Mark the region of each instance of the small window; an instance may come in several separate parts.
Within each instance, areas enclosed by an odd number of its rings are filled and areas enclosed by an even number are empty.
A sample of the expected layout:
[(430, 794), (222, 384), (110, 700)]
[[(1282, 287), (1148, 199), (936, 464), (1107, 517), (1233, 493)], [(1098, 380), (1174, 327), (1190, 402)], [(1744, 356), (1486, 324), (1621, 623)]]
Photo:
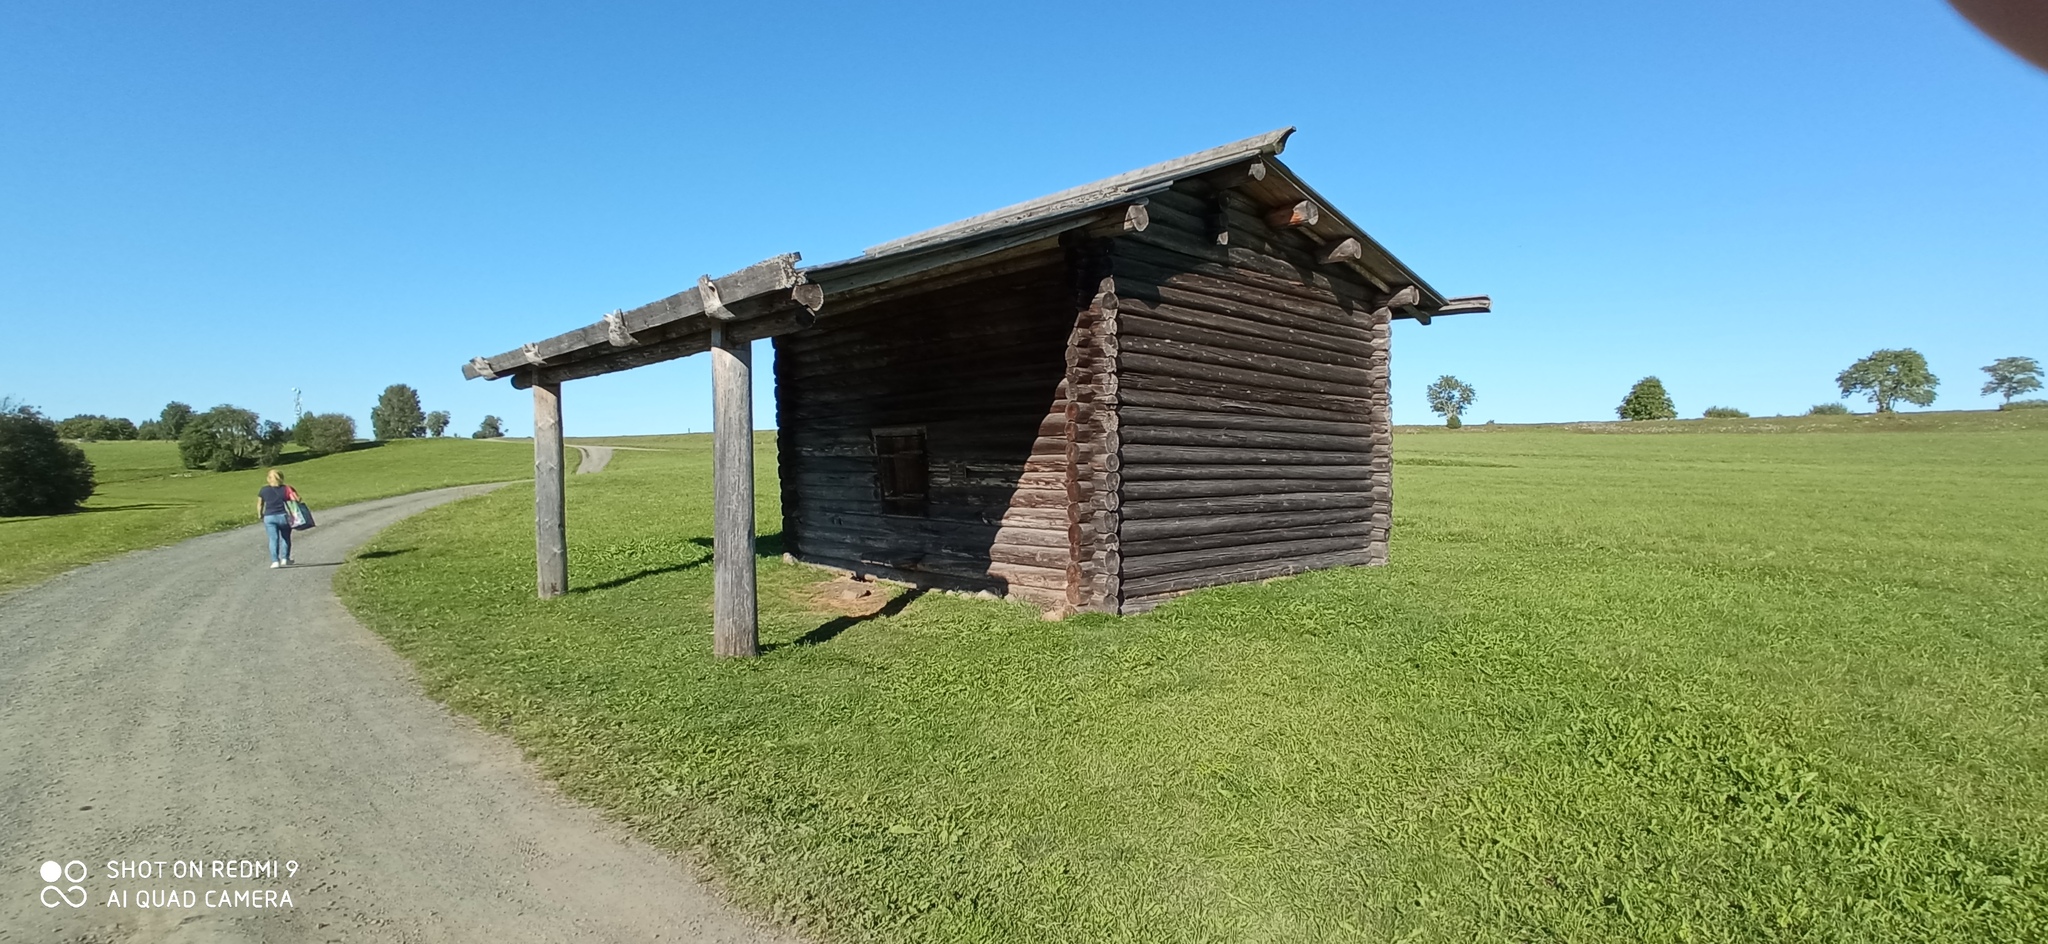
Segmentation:
[(925, 516), (928, 498), (928, 463), (924, 430), (920, 428), (876, 429), (873, 434), (877, 466), (877, 481), (885, 514)]

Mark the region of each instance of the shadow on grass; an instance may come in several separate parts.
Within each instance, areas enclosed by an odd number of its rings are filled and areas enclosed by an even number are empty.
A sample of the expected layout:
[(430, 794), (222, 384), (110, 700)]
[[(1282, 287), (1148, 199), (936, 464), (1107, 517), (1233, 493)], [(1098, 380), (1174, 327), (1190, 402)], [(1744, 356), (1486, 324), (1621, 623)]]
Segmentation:
[(414, 548), (407, 547), (394, 549), (368, 551), (355, 555), (354, 559), (363, 560), (372, 560), (390, 558), (412, 552)]
[(867, 621), (895, 616), (926, 592), (924, 588), (912, 587), (894, 598), (873, 613), (856, 616), (839, 616), (813, 629), (788, 643), (773, 643), (761, 645), (763, 653), (787, 647), (793, 648), (818, 645), (830, 641), (846, 631)]
[[(690, 561), (645, 569), (633, 574), (619, 577), (586, 586), (573, 586), (567, 592), (571, 594), (585, 593), (616, 588), (646, 578), (689, 570), (710, 563), (715, 553), (715, 541), (708, 537), (689, 538), (689, 543), (705, 549), (706, 555)], [(785, 551), (780, 532), (772, 534), (760, 535), (756, 537), (756, 557), (780, 557)], [(373, 555), (365, 554), (358, 556), (369, 557)]]

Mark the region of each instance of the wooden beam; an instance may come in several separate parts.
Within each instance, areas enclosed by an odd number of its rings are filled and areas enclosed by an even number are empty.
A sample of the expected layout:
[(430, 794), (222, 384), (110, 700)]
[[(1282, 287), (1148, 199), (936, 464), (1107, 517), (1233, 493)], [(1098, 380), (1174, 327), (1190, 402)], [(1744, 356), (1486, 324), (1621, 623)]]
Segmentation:
[(561, 595), (567, 587), (564, 462), (560, 384), (543, 382), (533, 385), (534, 405), (535, 491), (537, 586), (538, 598), (545, 599)]
[(1122, 229), (1126, 232), (1141, 232), (1148, 228), (1150, 220), (1149, 212), (1144, 201), (1140, 201), (1129, 206), (1123, 216)]
[[(513, 377), (513, 386), (523, 389), (537, 381), (560, 382), (597, 376), (702, 353), (710, 349), (709, 328), (658, 342), (644, 344), (609, 355), (540, 369), (537, 373), (521, 372)], [(795, 308), (773, 316), (726, 324), (727, 337), (735, 341), (753, 341), (802, 330), (814, 324), (817, 316), (808, 308)]]
[(1320, 219), (1320, 209), (1314, 201), (1303, 200), (1288, 206), (1268, 213), (1265, 217), (1266, 223), (1277, 229), (1313, 225)]
[(1319, 261), (1324, 264), (1331, 264), (1357, 260), (1362, 257), (1363, 249), (1359, 239), (1346, 237), (1335, 242), (1321, 247), (1319, 254)]
[(1262, 181), (1266, 178), (1268, 170), (1267, 165), (1260, 161), (1252, 161), (1242, 165), (1233, 167), (1199, 178), (1200, 182), (1204, 183), (1218, 193), (1238, 187)]
[(751, 342), (728, 339), (725, 324), (714, 322), (709, 340), (713, 361), (714, 456), (714, 653), (720, 658), (753, 657), (759, 653), (758, 638), (754, 532), (755, 526)]

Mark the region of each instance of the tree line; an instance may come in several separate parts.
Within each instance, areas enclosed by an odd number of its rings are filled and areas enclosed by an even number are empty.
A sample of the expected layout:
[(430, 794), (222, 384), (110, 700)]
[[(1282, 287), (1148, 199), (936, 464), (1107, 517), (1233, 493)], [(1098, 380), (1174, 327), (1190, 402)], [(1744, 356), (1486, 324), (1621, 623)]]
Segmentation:
[[(1891, 413), (1900, 401), (1920, 406), (1933, 404), (1940, 380), (1929, 368), (1924, 356), (1912, 348), (1878, 350), (1850, 365), (1835, 377), (1843, 397), (1861, 394), (1873, 403), (1877, 413)], [(1990, 377), (1981, 390), (1981, 396), (2001, 395), (2001, 409), (2048, 406), (2048, 400), (2013, 400), (2018, 396), (2043, 389), (2043, 368), (2033, 357), (2002, 357), (1980, 369)], [(1650, 375), (1634, 383), (1616, 410), (1618, 418), (1628, 421), (1676, 419), (1678, 413), (1660, 378)], [(1445, 417), (1448, 428), (1461, 427), (1461, 417), (1476, 398), (1475, 388), (1451, 375), (1443, 375), (1426, 389), (1425, 398), (1432, 412)], [(1704, 418), (1745, 418), (1750, 414), (1734, 407), (1712, 406), (1703, 411)], [(1839, 415), (1851, 412), (1847, 406), (1839, 402), (1814, 405), (1806, 415)]]
[[(228, 403), (200, 412), (180, 401), (169, 402), (156, 417), (139, 422), (87, 413), (52, 421), (33, 406), (0, 398), (0, 517), (57, 514), (76, 510), (97, 487), (93, 465), (74, 441), (149, 440), (176, 442), (184, 468), (220, 472), (274, 465), (287, 445), (294, 444), (315, 457), (343, 452), (358, 443), (355, 419), (343, 413), (301, 413), (290, 427)], [(448, 411), (423, 411), (418, 392), (407, 384), (394, 384), (384, 389), (371, 413), (373, 433), (377, 441), (444, 436), (452, 420)], [(471, 437), (479, 439), (503, 437), (502, 420), (487, 414)]]

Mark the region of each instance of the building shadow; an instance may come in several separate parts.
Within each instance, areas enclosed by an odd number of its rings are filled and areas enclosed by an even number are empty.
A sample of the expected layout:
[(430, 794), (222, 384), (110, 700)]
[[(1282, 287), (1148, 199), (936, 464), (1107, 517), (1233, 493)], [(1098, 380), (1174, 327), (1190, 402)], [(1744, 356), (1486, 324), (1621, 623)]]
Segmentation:
[(899, 614), (913, 602), (927, 592), (923, 587), (911, 587), (906, 590), (872, 613), (855, 616), (851, 615), (839, 616), (786, 643), (768, 643), (761, 646), (763, 653), (779, 649), (814, 646), (830, 641), (846, 631), (867, 621), (892, 617)]
[(354, 559), (363, 560), (372, 560), (390, 558), (412, 552), (414, 548), (401, 548), (384, 550), (384, 549), (369, 551), (354, 555)]

